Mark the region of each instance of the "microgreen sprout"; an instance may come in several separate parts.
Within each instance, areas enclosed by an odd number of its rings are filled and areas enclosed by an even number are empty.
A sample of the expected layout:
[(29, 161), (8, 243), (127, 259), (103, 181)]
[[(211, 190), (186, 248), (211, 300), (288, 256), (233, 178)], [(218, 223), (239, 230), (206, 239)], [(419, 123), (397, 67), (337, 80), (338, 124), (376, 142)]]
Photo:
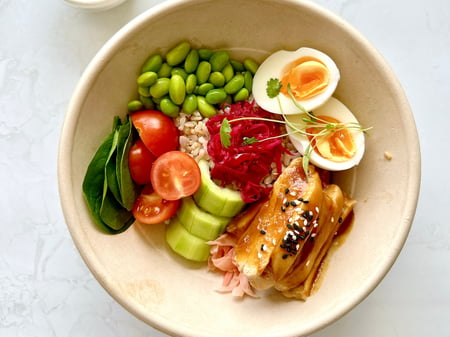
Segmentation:
[[(307, 178), (308, 176), (308, 168), (311, 155), (316, 145), (316, 140), (342, 130), (356, 130), (362, 132), (367, 132), (370, 128), (363, 128), (359, 123), (353, 122), (344, 123), (340, 122), (331, 122), (316, 116), (311, 111), (307, 111), (295, 98), (292, 93), (290, 85), (287, 85), (287, 92), (292, 101), (302, 115), (301, 121), (306, 125), (301, 129), (288, 120), (283, 112), (281, 101), (279, 95), (282, 85), (278, 79), (272, 78), (267, 81), (266, 92), (269, 98), (276, 98), (280, 107), (281, 114), (283, 118), (282, 120), (258, 117), (242, 117), (231, 120), (223, 119), (220, 130), (220, 137), (223, 147), (230, 147), (231, 131), (231, 123), (246, 120), (256, 120), (272, 122), (283, 124), (289, 127), (291, 131), (277, 136), (261, 139), (257, 139), (253, 137), (243, 139), (243, 145), (247, 145), (268, 140), (287, 136), (298, 133), (307, 137), (309, 141), (304, 151), (302, 159), (302, 166)], [(314, 133), (307, 130), (312, 128), (316, 131)]]

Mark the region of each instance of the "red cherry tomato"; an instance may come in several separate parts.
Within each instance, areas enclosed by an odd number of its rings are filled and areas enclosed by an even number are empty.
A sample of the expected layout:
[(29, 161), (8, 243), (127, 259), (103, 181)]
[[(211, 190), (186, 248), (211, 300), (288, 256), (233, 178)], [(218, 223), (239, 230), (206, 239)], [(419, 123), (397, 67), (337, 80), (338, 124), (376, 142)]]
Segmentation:
[(156, 159), (152, 166), (151, 173), (151, 183), (156, 193), (166, 200), (176, 200), (191, 195), (200, 187), (201, 179), (200, 169), (196, 161), (189, 155), (180, 151), (171, 151), (165, 153)]
[(147, 184), (143, 189), (141, 193), (136, 200), (133, 206), (132, 213), (137, 221), (144, 224), (157, 224), (169, 219), (174, 216), (180, 205), (180, 200), (171, 200), (173, 201), (166, 200), (153, 191), (151, 184)]
[(151, 167), (156, 158), (147, 148), (139, 138), (131, 148), (129, 152), (128, 163), (131, 176), (134, 182), (140, 185), (144, 185), (150, 182), (150, 175)]
[(131, 113), (131, 119), (134, 126), (137, 130), (141, 139), (148, 149), (157, 157), (166, 152), (175, 150), (179, 147), (178, 136), (178, 131), (172, 119), (159, 111), (151, 110), (142, 111)]

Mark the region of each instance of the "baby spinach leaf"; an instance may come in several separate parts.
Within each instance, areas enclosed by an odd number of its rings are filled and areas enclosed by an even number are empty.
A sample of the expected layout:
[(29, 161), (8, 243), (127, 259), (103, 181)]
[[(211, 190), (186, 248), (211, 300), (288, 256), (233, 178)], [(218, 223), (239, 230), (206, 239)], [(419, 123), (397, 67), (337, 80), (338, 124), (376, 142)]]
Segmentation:
[(129, 117), (123, 125), (119, 117), (115, 117), (113, 123), (113, 130), (104, 140), (95, 154), (88, 167), (83, 183), (83, 193), (89, 209), (93, 217), (96, 224), (104, 231), (114, 234), (119, 233), (125, 230), (133, 223), (134, 219), (131, 212), (132, 205), (136, 196), (136, 189), (128, 169), (128, 154), (132, 141), (132, 125)]
[(116, 164), (116, 175), (121, 198), (120, 201), (121, 205), (128, 210), (131, 210), (138, 193), (135, 185), (131, 177), (128, 162), (128, 156), (133, 140), (131, 120), (128, 118), (127, 122), (120, 127), (119, 132), (119, 139), (117, 147)]

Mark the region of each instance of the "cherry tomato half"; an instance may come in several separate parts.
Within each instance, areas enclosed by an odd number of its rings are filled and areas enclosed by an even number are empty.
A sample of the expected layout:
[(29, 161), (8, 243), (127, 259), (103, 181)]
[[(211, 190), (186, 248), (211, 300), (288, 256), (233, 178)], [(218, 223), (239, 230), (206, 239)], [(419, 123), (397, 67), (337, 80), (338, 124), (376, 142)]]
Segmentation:
[(171, 151), (165, 153), (156, 159), (151, 170), (151, 183), (156, 193), (166, 200), (176, 200), (191, 195), (200, 187), (201, 179), (200, 169), (193, 157), (181, 151)]
[(137, 221), (144, 224), (157, 224), (169, 219), (174, 216), (180, 205), (180, 200), (171, 200), (173, 201), (166, 200), (153, 191), (151, 184), (147, 184), (143, 189), (141, 193), (136, 200), (133, 206), (132, 213)]
[(179, 147), (178, 138), (178, 131), (172, 119), (159, 111), (153, 110), (146, 110), (132, 113), (131, 116), (132, 123), (137, 130), (141, 139), (148, 149), (157, 157), (166, 152), (175, 150)]
[(139, 138), (131, 148), (129, 152), (128, 163), (131, 176), (134, 182), (140, 185), (144, 185), (150, 182), (150, 175), (151, 167), (156, 158), (147, 148)]

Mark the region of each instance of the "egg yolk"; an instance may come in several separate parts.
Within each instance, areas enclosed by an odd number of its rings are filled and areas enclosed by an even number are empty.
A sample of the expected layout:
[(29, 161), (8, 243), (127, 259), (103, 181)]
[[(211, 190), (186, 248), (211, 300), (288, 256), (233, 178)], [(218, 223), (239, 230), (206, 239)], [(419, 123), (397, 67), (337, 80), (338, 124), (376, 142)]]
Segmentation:
[[(314, 137), (310, 135), (310, 140), (312, 140), (315, 151), (321, 155), (324, 158), (334, 162), (343, 162), (352, 158), (356, 153), (357, 148), (352, 134), (348, 129), (336, 127), (328, 127), (333, 124), (341, 122), (331, 116), (318, 116), (317, 118), (330, 123), (327, 126), (323, 125), (307, 128), (308, 133), (317, 135)], [(323, 132), (322, 135), (319, 133)]]
[(306, 56), (308, 57), (302, 57), (292, 62), (286, 66), (283, 72), (281, 83), (282, 85), (281, 92), (285, 95), (289, 97), (287, 90), (288, 84), (294, 97), (298, 100), (303, 100), (308, 99), (317, 95), (325, 90), (329, 83), (330, 76), (328, 68), (319, 60), (313, 57)]

